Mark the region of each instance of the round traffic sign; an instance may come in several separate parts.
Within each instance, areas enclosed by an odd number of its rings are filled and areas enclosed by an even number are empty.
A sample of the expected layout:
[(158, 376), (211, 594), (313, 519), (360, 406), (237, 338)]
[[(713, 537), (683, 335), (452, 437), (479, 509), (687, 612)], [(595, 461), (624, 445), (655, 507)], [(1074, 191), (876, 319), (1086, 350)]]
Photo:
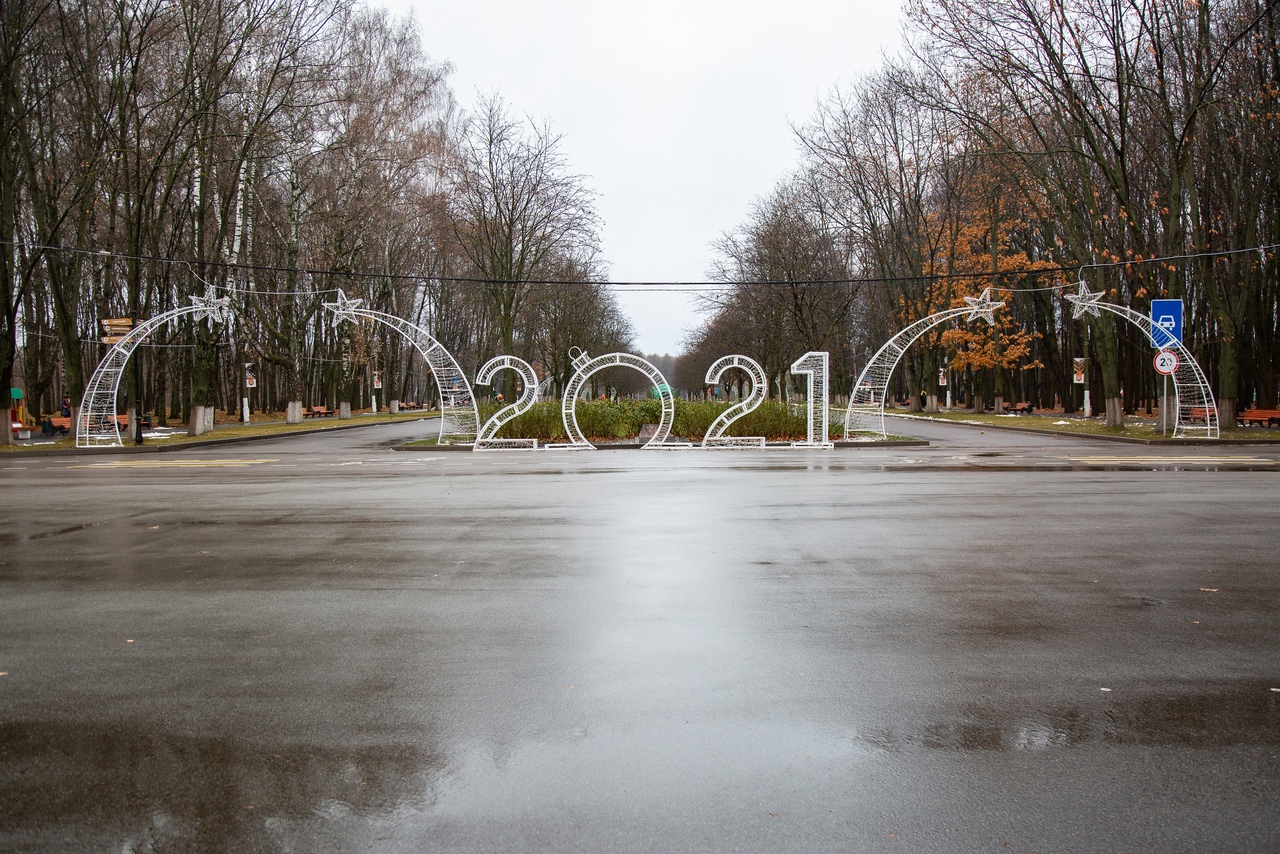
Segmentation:
[(1173, 375), (1177, 369), (1179, 362), (1177, 354), (1173, 351), (1167, 350), (1162, 350), (1155, 355), (1154, 360), (1154, 366), (1157, 372), (1164, 375)]

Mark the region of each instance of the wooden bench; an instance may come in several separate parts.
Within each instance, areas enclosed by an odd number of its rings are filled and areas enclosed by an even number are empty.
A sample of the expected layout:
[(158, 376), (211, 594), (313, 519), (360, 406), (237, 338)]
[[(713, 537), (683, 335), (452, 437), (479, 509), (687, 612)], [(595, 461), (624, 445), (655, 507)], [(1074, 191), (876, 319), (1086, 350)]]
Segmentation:
[(303, 413), (304, 417), (323, 417), (335, 415), (335, 411), (329, 409), (325, 406), (313, 406), (311, 407)]
[[(1208, 410), (1203, 407), (1198, 407), (1196, 408), (1192, 408), (1188, 411), (1187, 418), (1188, 421), (1192, 421), (1207, 422), (1208, 418), (1207, 417)], [(1215, 418), (1217, 414), (1216, 406), (1214, 412)]]
[(1013, 404), (1005, 402), (1003, 407), (1006, 414), (1023, 414), (1028, 415), (1032, 414), (1034, 410), (1034, 406), (1029, 402), (1023, 402)]
[(1280, 425), (1280, 410), (1274, 409), (1249, 409), (1237, 413), (1237, 421), (1241, 427), (1254, 425), (1264, 427), (1269, 427), (1273, 425)]

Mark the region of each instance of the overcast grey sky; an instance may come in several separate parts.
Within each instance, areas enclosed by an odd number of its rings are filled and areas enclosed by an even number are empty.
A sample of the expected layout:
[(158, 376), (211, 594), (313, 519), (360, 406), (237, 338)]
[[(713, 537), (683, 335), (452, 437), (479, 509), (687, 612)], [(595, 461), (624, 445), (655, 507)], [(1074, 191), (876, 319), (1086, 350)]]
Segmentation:
[[(804, 122), (831, 87), (879, 67), (884, 52), (897, 52), (901, 30), (901, 0), (872, 3), (811, 0), (776, 2), (693, 0), (621, 4), (582, 0), (479, 0), (365, 0), (400, 14), (414, 11), (428, 55), (454, 64), (450, 83), (462, 108), (470, 108), (479, 93), (497, 92), (516, 110), (551, 121), (572, 167), (597, 193), (603, 224), (603, 252), (615, 281), (699, 281), (707, 277), (712, 241), (744, 220), (752, 199), (767, 193), (797, 162), (797, 148), (790, 124)], [(677, 353), (684, 331), (700, 322), (684, 293), (627, 293), (618, 295), (635, 326), (638, 346), (644, 352)]]

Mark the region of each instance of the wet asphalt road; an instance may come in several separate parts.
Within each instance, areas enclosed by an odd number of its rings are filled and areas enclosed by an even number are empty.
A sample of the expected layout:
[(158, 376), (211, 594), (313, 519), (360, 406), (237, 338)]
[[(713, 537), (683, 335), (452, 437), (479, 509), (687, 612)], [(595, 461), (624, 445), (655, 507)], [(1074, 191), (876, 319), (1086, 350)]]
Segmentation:
[(1159, 449), (911, 422), (892, 429), (930, 438), (931, 447), (828, 451), (401, 453), (386, 447), (430, 430), (421, 422), (151, 456), (0, 459), (0, 851), (1280, 851), (1280, 453), (1261, 446)]

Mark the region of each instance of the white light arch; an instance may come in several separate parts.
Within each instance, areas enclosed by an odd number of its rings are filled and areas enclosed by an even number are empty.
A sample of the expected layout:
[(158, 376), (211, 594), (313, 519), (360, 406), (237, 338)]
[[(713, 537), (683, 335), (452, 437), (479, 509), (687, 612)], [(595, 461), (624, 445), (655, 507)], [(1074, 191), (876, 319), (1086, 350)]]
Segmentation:
[(889, 339), (876, 353), (858, 377), (846, 414), (845, 423), (845, 439), (849, 438), (852, 430), (862, 430), (887, 436), (884, 426), (884, 408), (889, 380), (901, 357), (910, 346), (928, 330), (948, 320), (965, 315), (968, 321), (981, 318), (994, 326), (994, 311), (1005, 304), (991, 301), (991, 288), (986, 288), (978, 298), (965, 297), (966, 306), (937, 312), (910, 325)]
[(167, 322), (189, 314), (216, 322), (225, 322), (232, 316), (228, 297), (216, 298), (206, 297), (192, 297), (192, 305), (167, 311), (136, 326), (109, 350), (88, 381), (78, 416), (76, 431), (76, 447), (119, 446), (123, 444), (115, 416), (118, 387), (127, 361), (137, 347), (154, 331)]
[(570, 443), (545, 446), (556, 449), (592, 449), (596, 448), (583, 435), (577, 422), (575, 406), (578, 393), (592, 374), (609, 367), (624, 366), (637, 370), (649, 377), (658, 393), (661, 404), (661, 418), (655, 434), (643, 447), (647, 449), (662, 446), (669, 435), (674, 419), (674, 400), (666, 379), (656, 367), (643, 358), (629, 353), (616, 352), (592, 358), (583, 351), (571, 359), (575, 370), (567, 385), (562, 400), (562, 419)]
[(323, 305), (334, 314), (333, 323), (364, 317), (382, 323), (401, 333), (420, 353), (435, 377), (441, 397), (441, 427), (438, 441), (443, 444), (450, 437), (456, 445), (473, 443), (477, 435), (479, 418), (470, 384), (452, 354), (426, 330), (416, 325), (390, 314), (361, 307), (362, 299), (348, 299), (343, 291), (339, 289), (337, 300)]
[(1104, 292), (1090, 292), (1084, 282), (1080, 281), (1077, 294), (1067, 294), (1065, 298), (1073, 304), (1073, 319), (1079, 319), (1085, 314), (1100, 316), (1099, 309), (1106, 310), (1127, 320), (1142, 330), (1155, 346), (1177, 352), (1178, 366), (1173, 375), (1175, 393), (1177, 401), (1173, 438), (1196, 438), (1219, 439), (1219, 424), (1216, 402), (1209, 384), (1201, 368), (1189, 350), (1165, 331), (1152, 323), (1149, 317), (1124, 306), (1101, 301)]

